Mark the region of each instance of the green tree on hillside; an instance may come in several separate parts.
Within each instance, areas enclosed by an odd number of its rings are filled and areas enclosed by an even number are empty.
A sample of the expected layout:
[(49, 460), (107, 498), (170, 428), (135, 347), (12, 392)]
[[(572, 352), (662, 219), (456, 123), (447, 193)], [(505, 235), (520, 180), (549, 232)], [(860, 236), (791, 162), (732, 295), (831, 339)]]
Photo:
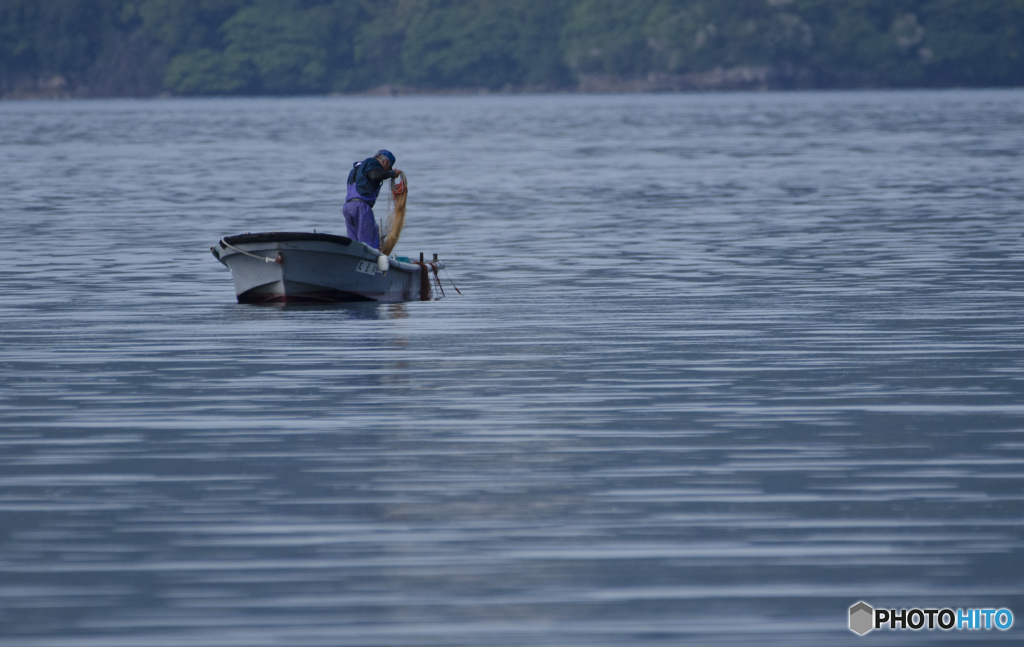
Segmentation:
[(0, 0), (0, 93), (39, 86), (48, 79), (66, 79), (68, 92), (102, 95), (154, 94), (164, 89), (176, 94), (282, 94), (364, 90), (380, 84), (436, 89), (526, 87), (567, 89), (592, 76), (619, 80), (721, 78), (720, 70), (752, 70), (762, 85), (774, 87), (870, 87), (1024, 85), (1024, 0), (409, 0), (89, 0)]
[(61, 75), (73, 81), (82, 79), (99, 56), (112, 31), (124, 28), (120, 0), (65, 0), (61, 2), (38, 2), (34, 0), (3, 0), (0, 5), (0, 78), (9, 83), (16, 81), (19, 76)]
[(508, 84), (563, 85), (567, 78), (567, 71), (562, 63), (559, 45), (560, 30), (568, 5), (560, 0), (525, 0), (515, 3), (501, 3), (484, 0), (470, 0), (458, 3), (426, 0), (411, 5), (401, 54), (402, 72), (405, 81), (428, 87), (470, 86), (496, 89)]
[(206, 46), (182, 53), (171, 61), (167, 74), (167, 85), (174, 91), (185, 94), (264, 93), (268, 94), (324, 92), (346, 88), (350, 81), (348, 71), (352, 67), (355, 27), (364, 16), (359, 3), (348, 2), (314, 3), (297, 0), (256, 0), (239, 9), (221, 24), (217, 31), (220, 47)]
[(927, 29), (923, 42), (930, 64), (930, 80), (932, 85), (965, 85), (974, 86), (997, 85), (1024, 85), (1024, 0), (935, 0), (931, 2), (922, 2), (918, 10)]

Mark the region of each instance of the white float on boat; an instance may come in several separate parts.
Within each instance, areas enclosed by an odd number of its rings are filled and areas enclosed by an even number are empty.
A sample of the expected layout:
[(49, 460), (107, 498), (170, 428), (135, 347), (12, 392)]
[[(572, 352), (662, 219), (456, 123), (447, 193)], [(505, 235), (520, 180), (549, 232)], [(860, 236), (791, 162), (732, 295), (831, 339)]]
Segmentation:
[(223, 238), (211, 250), (214, 256), (232, 272), (238, 303), (326, 303), (368, 301), (391, 302), (418, 300), (430, 300), (433, 296), (431, 272), (438, 283), (437, 270), (444, 268), (444, 262), (436, 260), (415, 262), (405, 257), (385, 256), (374, 248), (346, 237), (321, 233), (282, 232), (240, 234)]

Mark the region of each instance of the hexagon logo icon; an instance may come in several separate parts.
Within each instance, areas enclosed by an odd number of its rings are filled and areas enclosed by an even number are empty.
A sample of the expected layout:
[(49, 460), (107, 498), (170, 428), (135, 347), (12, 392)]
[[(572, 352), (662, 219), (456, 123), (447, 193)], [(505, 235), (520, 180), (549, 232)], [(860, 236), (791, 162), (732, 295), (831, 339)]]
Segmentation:
[(872, 630), (873, 626), (874, 612), (873, 608), (862, 601), (850, 607), (849, 612), (849, 626), (850, 630), (862, 636)]

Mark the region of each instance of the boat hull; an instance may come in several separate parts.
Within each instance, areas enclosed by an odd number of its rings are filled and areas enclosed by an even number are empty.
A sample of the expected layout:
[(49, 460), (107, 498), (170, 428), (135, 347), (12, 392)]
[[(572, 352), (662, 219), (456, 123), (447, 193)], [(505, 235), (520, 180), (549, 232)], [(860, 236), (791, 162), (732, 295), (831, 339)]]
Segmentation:
[(365, 244), (345, 237), (313, 233), (270, 232), (226, 237), (211, 249), (214, 256), (232, 272), (238, 302), (253, 304), (315, 304), (376, 301), (389, 302), (428, 300), (434, 297), (431, 274), (444, 267), (441, 261), (414, 263), (388, 258), (388, 271), (383, 273), (378, 266), (379, 251)]

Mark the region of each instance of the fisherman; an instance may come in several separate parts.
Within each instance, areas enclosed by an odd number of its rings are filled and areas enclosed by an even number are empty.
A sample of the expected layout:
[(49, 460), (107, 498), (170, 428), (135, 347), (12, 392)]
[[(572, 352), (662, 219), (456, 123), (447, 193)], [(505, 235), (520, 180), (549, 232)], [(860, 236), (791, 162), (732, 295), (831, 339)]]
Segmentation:
[(389, 150), (380, 150), (375, 156), (354, 164), (348, 176), (346, 201), (343, 210), (349, 238), (366, 244), (376, 249), (380, 248), (379, 229), (372, 209), (379, 194), (382, 183), (387, 179), (398, 178), (400, 171), (393, 168), (396, 158)]

